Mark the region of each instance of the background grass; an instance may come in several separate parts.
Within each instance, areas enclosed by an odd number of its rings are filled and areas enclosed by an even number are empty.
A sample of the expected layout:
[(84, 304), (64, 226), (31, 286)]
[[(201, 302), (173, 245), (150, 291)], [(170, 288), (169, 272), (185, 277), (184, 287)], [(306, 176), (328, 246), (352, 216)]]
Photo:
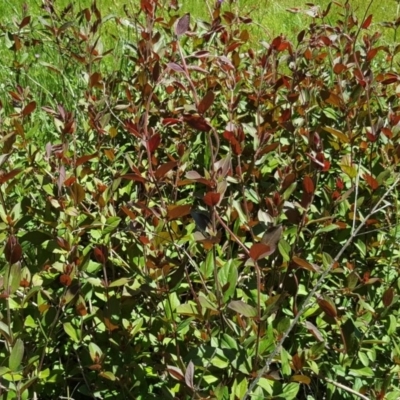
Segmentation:
[[(306, 4), (311, 2), (307, 0), (237, 0), (230, 5), (227, 0), (223, 4), (223, 9), (241, 10), (241, 15), (248, 14), (254, 21), (253, 33), (255, 40), (267, 40), (282, 33), (292, 38), (309, 23), (310, 17), (300, 14), (293, 14), (286, 10), (290, 8), (307, 8)], [(27, 2), (30, 12), (34, 15), (40, 12), (42, 0), (2, 0), (0, 4), (0, 22), (4, 22), (15, 16), (21, 16), (23, 4)], [(377, 24), (383, 21), (390, 20), (399, 14), (399, 2), (395, 0), (380, 1), (374, 0), (368, 12), (374, 15), (373, 23)], [(209, 18), (208, 11), (215, 0), (182, 0), (181, 5), (181, 13), (190, 12), (194, 18)], [(135, 9), (140, 1), (113, 0), (98, 0), (98, 6), (104, 14), (112, 13), (120, 16), (124, 15), (123, 8), (126, 4), (128, 8)], [(351, 0), (350, 3), (358, 18), (362, 18), (370, 2), (361, 0)], [(75, 8), (86, 7), (90, 4), (90, 0), (73, 0)], [(318, 0), (313, 3), (325, 9), (330, 2), (329, 0)], [(54, 3), (61, 8), (69, 4), (71, 0), (58, 0)], [(162, 0), (161, 4), (168, 5), (171, 0)], [(334, 13), (329, 15), (328, 20), (336, 17)], [(393, 40), (390, 34), (386, 39)]]
[[(15, 53), (7, 48), (7, 37), (18, 31), (18, 25), (26, 14), (32, 16), (32, 24), (40, 25), (36, 16), (44, 15), (43, 0), (1, 0), (0, 5), (0, 55), (2, 61), (0, 68), (0, 88), (4, 90), (0, 96), (0, 100), (6, 100), (4, 97), (8, 91), (15, 90), (15, 81), (25, 87), (38, 87), (42, 105), (46, 104), (46, 98), (56, 99), (59, 94), (58, 88), (61, 84), (69, 95), (62, 99), (68, 102), (75, 101), (74, 88), (79, 87), (82, 76), (78, 69), (68, 69), (69, 61), (61, 55), (59, 49), (51, 43), (43, 47), (23, 48), (16, 57)], [(295, 8), (308, 9), (307, 0), (238, 0), (231, 2), (225, 0), (222, 4), (222, 10), (252, 17), (253, 23), (248, 26), (251, 45), (258, 49), (262, 41), (268, 42), (282, 33), (295, 43), (298, 33), (312, 22), (312, 18), (304, 13), (294, 13), (286, 10)], [(121, 70), (125, 60), (123, 46), (135, 41), (136, 36), (132, 29), (118, 25), (112, 17), (108, 22), (101, 26), (100, 36), (105, 49), (113, 49), (113, 53), (105, 58), (101, 68), (106, 68), (112, 71)], [(399, 2), (394, 0), (386, 1), (371, 1), (354, 0), (349, 3), (360, 20), (367, 14), (374, 14), (371, 29), (382, 32), (381, 44), (396, 43), (396, 33), (391, 29), (383, 29), (379, 24), (384, 21), (393, 21), (399, 14)], [(104, 20), (110, 14), (123, 18), (125, 16), (124, 7), (132, 13), (136, 12), (140, 4), (140, 0), (98, 0), (97, 4)], [(185, 0), (180, 2), (181, 9), (176, 12), (180, 15), (190, 11), (193, 26), (195, 20), (211, 20), (210, 11), (215, 0)], [(325, 21), (333, 25), (344, 9), (334, 6)], [(74, 12), (90, 6), (92, 0), (73, 0)], [(49, 73), (48, 68), (43, 68), (43, 63), (61, 66), (60, 74)], [(58, 11), (62, 10), (72, 1), (68, 0), (53, 0)], [(315, 3), (325, 10), (329, 3), (329, 0), (320, 0)], [(171, 0), (160, 0), (161, 7), (168, 7)], [(26, 68), (14, 68), (18, 63), (26, 65)], [(18, 79), (14, 78), (16, 73), (22, 75)], [(37, 30), (39, 37), (44, 33)]]

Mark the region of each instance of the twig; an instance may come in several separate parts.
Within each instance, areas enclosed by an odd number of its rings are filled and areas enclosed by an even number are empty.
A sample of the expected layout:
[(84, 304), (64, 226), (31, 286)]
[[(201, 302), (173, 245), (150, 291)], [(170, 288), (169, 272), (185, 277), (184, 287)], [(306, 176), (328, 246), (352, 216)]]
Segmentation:
[(340, 383), (324, 377), (323, 379), (337, 387), (342, 389), (359, 397), (362, 399), (367, 400), (371, 400), (368, 397), (360, 393), (355, 390), (348, 387)]
[(359, 179), (361, 171), (361, 159), (359, 162), (355, 185), (355, 197), (354, 204), (353, 217), (352, 234), (355, 230), (356, 224), (356, 222), (357, 205), (358, 197)]
[(250, 395), (262, 376), (267, 372), (273, 359), (280, 351), (284, 342), (298, 322), (300, 318), (306, 310), (310, 301), (320, 287), (335, 264), (352, 242), (355, 237), (363, 227), (370, 217), (378, 211), (381, 204), (384, 200), (394, 189), (400, 181), (400, 175), (398, 175), (393, 183), (380, 199), (372, 210), (360, 224), (356, 230), (354, 231), (330, 264), (322, 274), (314, 287), (310, 292), (290, 325), (279, 341), (275, 348), (268, 357), (264, 366), (258, 373), (256, 377), (249, 387), (242, 400), (246, 400)]

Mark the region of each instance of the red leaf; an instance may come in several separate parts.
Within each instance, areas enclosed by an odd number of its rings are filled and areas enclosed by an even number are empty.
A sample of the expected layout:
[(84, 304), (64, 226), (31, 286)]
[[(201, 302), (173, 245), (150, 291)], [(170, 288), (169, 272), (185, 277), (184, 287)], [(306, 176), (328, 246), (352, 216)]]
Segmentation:
[(337, 317), (337, 311), (335, 306), (331, 300), (330, 299), (328, 300), (321, 298), (317, 299), (318, 306), (330, 317), (335, 318)]
[(72, 176), (63, 181), (64, 186), (69, 187), (73, 185), (76, 181), (76, 177)]
[(347, 68), (344, 64), (340, 63), (336, 63), (333, 69), (333, 70), (335, 74), (339, 74), (346, 70), (347, 70)]
[(207, 121), (201, 116), (197, 115), (192, 115), (188, 114), (190, 115), (185, 115), (184, 114), (183, 119), (187, 124), (193, 128), (203, 132), (209, 132), (211, 128), (211, 127)]
[(13, 178), (17, 175), (23, 170), (20, 169), (15, 169), (9, 172), (4, 174), (5, 175), (0, 176), (0, 184), (2, 184)]
[(95, 153), (90, 155), (86, 155), (79, 157), (76, 161), (76, 162), (75, 166), (77, 167), (83, 164), (92, 159), (97, 157), (98, 155), (99, 154)]
[(176, 205), (168, 206), (167, 214), (167, 218), (170, 220), (177, 219), (183, 216), (190, 214), (191, 206), (192, 205), (186, 204), (184, 205)]
[(394, 289), (391, 287), (390, 287), (384, 292), (382, 300), (384, 305), (386, 308), (390, 306), (392, 304), (394, 296)]
[(282, 235), (283, 230), (282, 225), (276, 225), (278, 226), (273, 226), (267, 229), (267, 230), (264, 234), (260, 242), (266, 245), (270, 248), (271, 254), (276, 250), (276, 247)]
[(174, 118), (164, 118), (162, 121), (163, 125), (168, 126), (174, 125), (179, 123), (181, 122), (180, 119)]
[(125, 174), (121, 176), (122, 179), (126, 179), (130, 180), (144, 183), (148, 181), (143, 177), (137, 174), (133, 173), (128, 173), (130, 174)]
[(213, 192), (209, 192), (204, 196), (203, 200), (207, 205), (212, 207), (213, 206), (217, 205), (219, 202), (222, 194)]
[(367, 61), (371, 61), (376, 55), (380, 49), (379, 46), (378, 48), (374, 48), (368, 51), (366, 58)]
[(271, 247), (263, 243), (255, 243), (257, 244), (253, 244), (250, 250), (250, 257), (255, 261), (256, 261), (261, 258), (263, 258), (271, 254)]
[(159, 179), (165, 176), (165, 174), (169, 172), (171, 169), (175, 168), (178, 163), (175, 161), (170, 161), (164, 164), (163, 164), (156, 170), (155, 175), (156, 178)]
[(148, 142), (149, 150), (152, 153), (157, 149), (161, 141), (161, 136), (158, 132), (157, 134), (153, 135)]
[(94, 248), (94, 256), (97, 262), (104, 264), (107, 262), (108, 258), (108, 251), (106, 247), (102, 245), (101, 245)]
[(22, 254), (22, 248), (18, 241), (18, 239), (13, 235), (11, 235), (8, 239), (4, 250), (6, 261), (12, 265), (21, 260)]
[(22, 111), (22, 116), (26, 116), (33, 112), (35, 110), (36, 106), (36, 102), (34, 101), (31, 102), (25, 106), (25, 107)]
[(87, 315), (87, 311), (86, 307), (84, 303), (81, 302), (76, 304), (75, 309), (78, 315), (83, 316)]
[(377, 180), (369, 174), (365, 173), (364, 173), (363, 177), (372, 190), (376, 190), (379, 186), (379, 184)]
[(70, 286), (70, 285), (72, 281), (71, 277), (70, 276), (66, 274), (62, 274), (60, 277), (60, 283), (65, 286)]
[(68, 242), (64, 239), (60, 237), (57, 237), (56, 240), (57, 244), (63, 249), (69, 251), (71, 248)]
[(19, 25), (20, 30), (21, 29), (30, 23), (31, 19), (31, 17), (30, 16), (26, 16), (26, 18), (25, 16)]
[(206, 94), (200, 102), (198, 108), (198, 112), (201, 114), (205, 113), (213, 103), (215, 98), (214, 92), (211, 90), (206, 93)]
[(364, 29), (368, 29), (368, 28), (370, 25), (372, 21), (373, 16), (371, 13), (365, 20), (362, 25), (361, 28)]
[(293, 256), (292, 261), (299, 266), (304, 269), (312, 272), (316, 272), (317, 270), (318, 269), (307, 261), (296, 256)]
[(304, 178), (303, 183), (303, 187), (306, 193), (309, 194), (313, 194), (314, 192), (314, 184), (311, 178), (307, 175)]

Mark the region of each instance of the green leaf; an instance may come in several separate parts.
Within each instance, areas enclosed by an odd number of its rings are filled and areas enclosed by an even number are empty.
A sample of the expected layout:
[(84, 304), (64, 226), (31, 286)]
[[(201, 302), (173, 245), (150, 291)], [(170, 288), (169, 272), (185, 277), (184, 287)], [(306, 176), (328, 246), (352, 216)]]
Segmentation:
[(205, 308), (210, 309), (214, 311), (218, 311), (217, 306), (210, 301), (203, 293), (200, 293), (200, 295), (198, 297), (200, 304)]
[(113, 381), (117, 380), (116, 379), (115, 375), (111, 372), (109, 371), (105, 371), (100, 373), (99, 372), (99, 376), (100, 376), (106, 379)]
[(248, 388), (248, 382), (246, 378), (242, 378), (239, 382), (237, 377), (234, 381), (230, 400), (242, 399), (246, 393), (246, 392)]
[(291, 358), (288, 352), (282, 347), (281, 350), (281, 356), (282, 374), (285, 376), (290, 376), (291, 374), (290, 358)]
[(80, 338), (78, 333), (77, 330), (75, 330), (71, 323), (68, 322), (63, 324), (64, 331), (70, 336), (72, 340), (78, 343), (79, 341), (80, 343)]
[(350, 369), (349, 374), (357, 377), (361, 376), (370, 377), (374, 377), (375, 375), (375, 374), (371, 368), (367, 367), (362, 367), (364, 368), (356, 369)]
[(324, 252), (322, 256), (323, 264), (323, 265), (325, 269), (328, 269), (331, 264), (332, 264), (333, 260), (333, 259), (330, 254)]
[(389, 326), (387, 330), (387, 334), (390, 335), (392, 335), (396, 333), (397, 325), (397, 320), (395, 316), (391, 314), (390, 316), (389, 314)]
[(204, 279), (208, 279), (213, 273), (214, 267), (214, 261), (213, 252), (209, 251), (211, 252), (208, 252), (205, 260), (200, 266), (200, 270), (204, 278)]
[(19, 287), (21, 280), (21, 265), (20, 263), (16, 263), (11, 266), (10, 271), (9, 281), (8, 283), (10, 290), (10, 294), (12, 294), (16, 292)]
[(114, 281), (109, 284), (109, 288), (116, 287), (124, 286), (124, 285), (128, 284), (131, 280), (130, 278), (124, 277), (122, 278), (120, 278)]
[(177, 307), (176, 311), (178, 314), (192, 316), (198, 316), (198, 313), (196, 305), (194, 302), (189, 303), (183, 304), (182, 304)]
[(108, 234), (112, 232), (117, 228), (121, 221), (121, 218), (119, 217), (114, 216), (107, 219), (103, 230), (103, 235), (106, 234)]
[(328, 232), (339, 229), (339, 226), (336, 224), (331, 224), (317, 230), (315, 234), (315, 235), (319, 235), (319, 234)]
[(11, 352), (9, 360), (9, 366), (10, 370), (14, 372), (18, 371), (23, 358), (24, 352), (24, 345), (21, 339), (18, 338), (15, 342), (11, 351)]
[(143, 318), (138, 318), (140, 319), (135, 320), (133, 324), (134, 327), (133, 328), (130, 332), (130, 336), (133, 337), (139, 332), (143, 324)]
[(366, 354), (360, 351), (358, 353), (358, 357), (362, 364), (366, 367), (370, 364), (369, 360)]
[(224, 302), (227, 302), (233, 295), (235, 291), (237, 283), (238, 275), (238, 268), (239, 262), (236, 260), (230, 259), (232, 260), (227, 261), (219, 271), (218, 274), (219, 281), (222, 288)]
[(238, 301), (231, 301), (228, 306), (228, 308), (229, 308), (240, 314), (245, 315), (243, 316), (248, 317), (252, 318), (257, 316), (257, 310), (253, 307), (240, 300), (236, 300)]
[(224, 369), (228, 367), (230, 363), (228, 359), (222, 355), (221, 354), (217, 354), (211, 359), (210, 363), (214, 366), (221, 369)]
[(285, 400), (289, 400), (296, 399), (300, 386), (299, 384), (295, 383), (289, 383), (283, 387), (283, 393)]
[(291, 248), (288, 242), (285, 240), (281, 238), (279, 242), (278, 247), (280, 253), (284, 260), (284, 261), (288, 261), (290, 260), (290, 256)]
[(93, 363), (97, 362), (96, 361), (96, 358), (101, 358), (103, 354), (103, 353), (99, 346), (98, 347), (95, 343), (91, 342), (89, 345), (89, 353)]

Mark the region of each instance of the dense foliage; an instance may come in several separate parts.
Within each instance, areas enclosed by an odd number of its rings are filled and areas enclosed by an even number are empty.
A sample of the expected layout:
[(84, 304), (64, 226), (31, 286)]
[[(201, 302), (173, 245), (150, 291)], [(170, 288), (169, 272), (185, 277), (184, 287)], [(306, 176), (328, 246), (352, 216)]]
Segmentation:
[[(9, 75), (2, 83), (0, 122), (0, 237), (2, 242), (0, 312), (0, 388), (2, 399), (60, 398), (139, 399), (339, 399), (368, 398), (394, 400), (400, 397), (399, 254), (397, 167), (400, 156), (400, 76), (396, 71), (399, 46), (381, 45), (370, 14), (358, 21), (348, 3), (338, 6), (342, 18), (333, 26), (326, 21), (330, 10), (311, 7), (304, 11), (311, 17), (311, 26), (299, 33), (295, 44), (280, 36), (256, 46), (249, 33), (250, 18), (229, 12), (229, 2), (216, 2), (210, 21), (192, 21), (189, 14), (181, 15), (173, 0), (169, 8), (159, 8), (156, 0), (143, 0), (135, 15), (126, 10), (125, 18), (103, 17), (95, 2), (87, 9), (57, 9), (52, 0), (45, 0), (42, 16), (31, 16), (26, 8), (21, 18), (2, 26), (2, 46), (8, 50)], [(383, 25), (396, 31), (399, 20)]]

